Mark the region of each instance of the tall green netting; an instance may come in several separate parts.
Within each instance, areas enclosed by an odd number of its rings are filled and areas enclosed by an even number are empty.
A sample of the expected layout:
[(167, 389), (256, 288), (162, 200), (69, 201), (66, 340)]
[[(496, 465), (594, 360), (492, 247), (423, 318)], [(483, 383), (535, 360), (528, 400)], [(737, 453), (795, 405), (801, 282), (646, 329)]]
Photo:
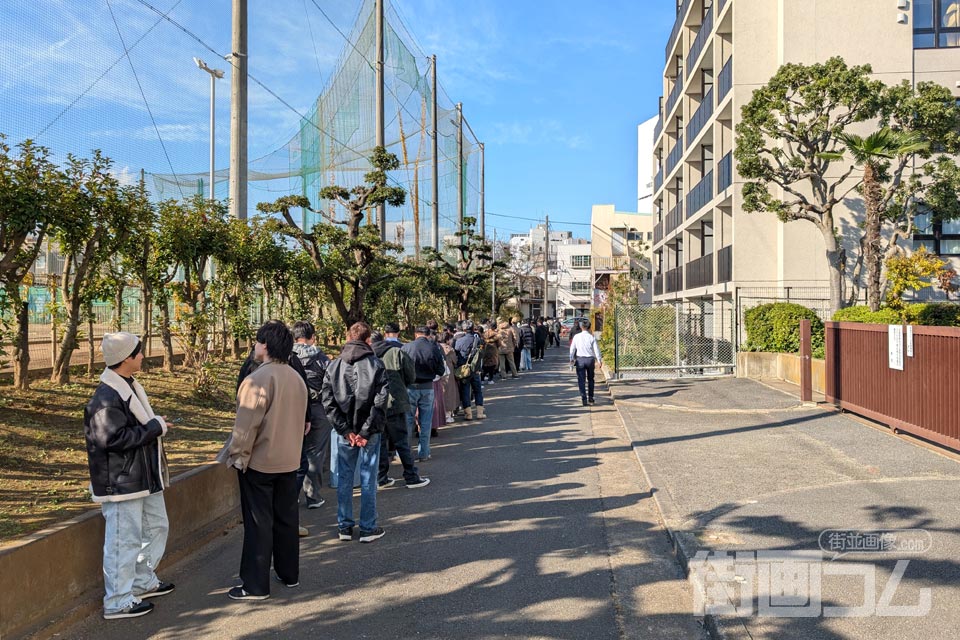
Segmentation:
[[(156, 199), (179, 198), (208, 192), (208, 79), (190, 60), (195, 55), (228, 72), (226, 80), (217, 83), (217, 148), (220, 168), (216, 171), (215, 196), (228, 196), (228, 128), (229, 63), (217, 58), (229, 48), (229, 0), (210, 1), (210, 15), (198, 9), (208, 3), (169, 0), (93, 0), (89, 2), (37, 2), (33, 0), (2, 0), (0, 10), (0, 131), (14, 144), (28, 138), (50, 148), (61, 163), (68, 153), (86, 157), (98, 148), (115, 161), (115, 172), (125, 182), (134, 183), (145, 170), (148, 187)], [(334, 183), (350, 187), (362, 180), (375, 142), (374, 0), (362, 0), (335, 67), (304, 79), (291, 78), (283, 82), (317, 82), (316, 98), (308, 108), (297, 107), (302, 118), (250, 80), (250, 113), (278, 120), (300, 119), (299, 124), (284, 124), (282, 136), (259, 128), (251, 117), (249, 149), (261, 156), (249, 161), (249, 206), (287, 194), (305, 194), (322, 215), (343, 218), (336, 205), (318, 200), (319, 188)], [(389, 150), (399, 157), (403, 166), (390, 175), (391, 182), (408, 190), (407, 205), (387, 209), (387, 239), (400, 242), (409, 254), (432, 243), (433, 182), (431, 61), (412, 36), (394, 5), (385, 0), (385, 139)], [(442, 88), (444, 62), (441, 58), (438, 107), (439, 242), (452, 237), (459, 227), (456, 105)], [(341, 0), (317, 0), (317, 4), (278, 0), (273, 10), (292, 20), (313, 20), (313, 29), (326, 28), (325, 37), (343, 40), (325, 21), (324, 12), (349, 21)], [(466, 128), (461, 158), (464, 166), (464, 216), (479, 216), (479, 146), (471, 131)], [(270, 36), (255, 14), (268, 9), (251, 3), (251, 35)], [(253, 55), (250, 72), (256, 76), (274, 61)], [(309, 48), (311, 35), (306, 28), (297, 36)], [(306, 227), (317, 222), (313, 214), (301, 216)], [(266, 137), (275, 139), (275, 149), (270, 150)]]
[[(344, 219), (340, 206), (333, 202), (319, 199), (320, 188), (335, 184), (349, 188), (362, 182), (375, 142), (375, 21), (373, 0), (365, 0), (336, 67), (295, 134), (285, 145), (249, 163), (250, 201), (271, 200), (285, 193), (306, 195), (318, 213), (300, 212), (303, 226), (309, 229), (322, 216), (332, 220)], [(387, 207), (387, 239), (402, 245), (406, 253), (415, 254), (419, 248), (431, 246), (433, 234), (433, 179), (431, 59), (419, 47), (394, 7), (386, 1), (384, 37), (385, 103), (385, 144), (400, 159), (401, 167), (389, 176), (391, 183), (407, 189), (407, 204), (397, 208)], [(458, 128), (455, 105), (440, 88), (437, 111), (439, 235), (440, 244), (452, 239), (459, 229)], [(463, 164), (464, 216), (479, 218), (480, 148), (474, 134), (465, 126), (461, 159)], [(162, 196), (173, 195), (176, 189), (194, 188), (206, 176), (202, 170), (175, 176), (161, 173), (153, 174), (156, 191)]]

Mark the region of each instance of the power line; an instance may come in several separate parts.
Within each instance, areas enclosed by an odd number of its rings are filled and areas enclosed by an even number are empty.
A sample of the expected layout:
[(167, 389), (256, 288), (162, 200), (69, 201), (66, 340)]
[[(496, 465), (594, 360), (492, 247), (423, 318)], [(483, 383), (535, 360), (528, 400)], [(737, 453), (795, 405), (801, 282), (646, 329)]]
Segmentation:
[[(176, 173), (153, 114), (151, 108), (144, 91), (126, 45), (119, 26), (115, 17), (110, 0), (106, 0), (107, 6), (125, 54), (138, 87), (140, 93), (156, 133), (165, 157), (172, 173), (176, 179)], [(177, 186), (182, 199), (184, 195), (178, 179), (177, 178)]]
[(127, 56), (129, 51), (137, 47), (144, 38), (148, 35), (163, 21), (164, 17), (175, 9), (183, 0), (177, 0), (171, 8), (164, 14), (142, 35), (137, 39), (125, 53), (121, 55), (111, 64), (88, 86), (73, 100), (66, 106), (36, 135), (37, 140), (43, 135), (62, 117), (71, 109), (97, 85), (109, 72)]

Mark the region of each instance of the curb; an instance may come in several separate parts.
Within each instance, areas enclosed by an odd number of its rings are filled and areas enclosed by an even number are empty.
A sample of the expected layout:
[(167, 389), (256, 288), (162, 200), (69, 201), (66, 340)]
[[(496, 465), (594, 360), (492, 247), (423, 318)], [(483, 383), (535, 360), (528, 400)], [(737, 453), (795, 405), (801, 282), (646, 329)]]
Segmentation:
[[(631, 439), (631, 447), (647, 484), (650, 488), (650, 494), (655, 504), (659, 520), (670, 541), (676, 559), (679, 563), (686, 577), (687, 581), (693, 584), (690, 578), (689, 562), (696, 555), (696, 545), (689, 540), (685, 539), (686, 534), (676, 531), (668, 524), (666, 514), (670, 510), (663, 505), (658, 497), (659, 492), (652, 482), (640, 454), (639, 447), (633, 444)], [(723, 623), (713, 614), (705, 613), (703, 617), (703, 625), (712, 640), (727, 640), (728, 636), (724, 629)], [(630, 436), (626, 426), (626, 422), (621, 414), (616, 395), (605, 372), (605, 383), (616, 408), (625, 432)]]

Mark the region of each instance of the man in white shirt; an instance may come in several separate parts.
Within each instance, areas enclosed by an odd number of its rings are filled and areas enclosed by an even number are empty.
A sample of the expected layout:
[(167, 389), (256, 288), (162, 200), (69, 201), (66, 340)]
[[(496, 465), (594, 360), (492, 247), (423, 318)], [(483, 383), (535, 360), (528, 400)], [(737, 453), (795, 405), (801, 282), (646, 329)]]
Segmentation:
[(570, 362), (576, 365), (579, 389), (583, 406), (594, 403), (595, 368), (598, 363), (602, 366), (602, 359), (597, 342), (590, 330), (590, 324), (587, 320), (580, 322), (581, 331), (570, 340)]

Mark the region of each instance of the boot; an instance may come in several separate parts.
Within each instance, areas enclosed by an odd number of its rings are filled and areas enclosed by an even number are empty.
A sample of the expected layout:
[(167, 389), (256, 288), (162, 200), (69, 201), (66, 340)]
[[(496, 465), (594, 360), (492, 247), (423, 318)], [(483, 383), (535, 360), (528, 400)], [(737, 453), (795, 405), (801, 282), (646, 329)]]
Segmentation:
[(468, 407), (464, 409), (465, 418), (468, 422), (469, 421), (473, 420), (473, 415), (472, 408)]
[(478, 405), (476, 408), (476, 419), (481, 420), (486, 418), (488, 416), (486, 416), (484, 411), (484, 407)]

